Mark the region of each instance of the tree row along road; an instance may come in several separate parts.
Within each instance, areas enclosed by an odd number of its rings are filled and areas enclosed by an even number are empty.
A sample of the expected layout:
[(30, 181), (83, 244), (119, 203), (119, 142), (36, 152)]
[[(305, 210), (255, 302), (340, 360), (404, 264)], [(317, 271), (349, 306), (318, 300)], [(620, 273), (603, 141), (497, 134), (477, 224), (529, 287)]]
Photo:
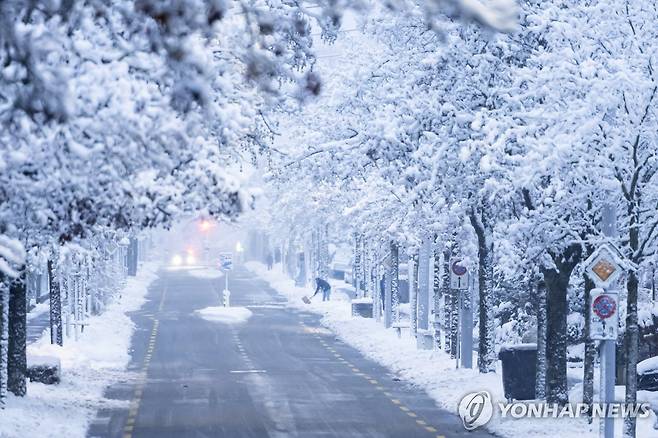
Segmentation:
[(228, 324), (208, 321), (199, 317), (195, 311), (218, 304), (222, 280), (197, 279), (185, 271), (162, 271), (161, 277), (151, 287), (147, 304), (133, 316), (137, 328), (133, 341), (133, 358), (130, 369), (131, 378), (108, 389), (107, 397), (130, 401), (126, 408), (101, 410), (89, 431), (89, 437), (153, 438), (208, 437), (459, 437), (482, 438), (491, 436), (484, 432), (466, 433), (456, 415), (439, 409), (426, 394), (396, 379), (384, 368), (363, 357), (359, 352), (343, 343), (320, 325), (318, 316), (285, 308), (284, 300), (249, 272), (239, 268), (230, 277), (232, 306), (249, 308), (253, 316), (244, 324)]

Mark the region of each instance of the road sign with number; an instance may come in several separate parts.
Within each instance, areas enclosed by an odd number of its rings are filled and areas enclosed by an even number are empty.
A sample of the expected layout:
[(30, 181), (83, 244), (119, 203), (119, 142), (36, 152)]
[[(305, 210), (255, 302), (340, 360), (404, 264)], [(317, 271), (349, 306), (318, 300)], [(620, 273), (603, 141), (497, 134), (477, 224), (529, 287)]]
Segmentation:
[(590, 308), (590, 338), (594, 340), (616, 340), (618, 335), (619, 314), (618, 309), (619, 305), (618, 301), (619, 295), (617, 291), (606, 291), (601, 288), (596, 288), (591, 291)]
[(467, 268), (460, 264), (461, 260), (459, 259), (453, 259), (450, 263), (450, 287), (453, 289), (468, 289), (468, 272)]
[(223, 252), (225, 253), (220, 253), (219, 257), (219, 261), (220, 269), (223, 271), (228, 271), (232, 270), (233, 264), (233, 254), (230, 252)]

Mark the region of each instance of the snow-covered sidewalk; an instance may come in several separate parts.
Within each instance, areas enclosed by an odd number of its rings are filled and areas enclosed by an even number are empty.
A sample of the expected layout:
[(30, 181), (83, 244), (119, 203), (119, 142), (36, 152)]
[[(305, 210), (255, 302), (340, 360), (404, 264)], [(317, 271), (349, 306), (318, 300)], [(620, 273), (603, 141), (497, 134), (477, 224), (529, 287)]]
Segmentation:
[[(314, 299), (308, 306), (302, 300), (303, 295), (310, 296), (313, 291), (308, 288), (296, 287), (293, 281), (278, 269), (268, 270), (262, 263), (248, 262), (246, 267), (269, 283), (272, 288), (288, 298), (289, 306), (323, 315), (322, 324), (329, 328), (345, 342), (358, 349), (366, 356), (385, 366), (400, 377), (424, 390), (436, 401), (437, 405), (457, 415), (457, 407), (464, 394), (485, 390), (491, 394), (494, 402), (505, 401), (501, 373), (480, 374), (477, 370), (456, 369), (454, 360), (442, 351), (417, 350), (414, 338), (407, 336), (398, 339), (394, 329), (387, 329), (372, 319), (351, 317), (351, 303), (342, 296), (329, 302)], [(599, 438), (598, 423), (588, 424), (586, 419), (519, 419), (503, 418), (494, 410), (494, 417), (486, 427), (498, 435), (511, 438), (526, 437), (559, 437)], [(658, 431), (653, 429), (655, 418), (638, 420), (638, 438), (658, 437)], [(617, 428), (621, 431), (621, 421), (617, 421)]]
[(144, 304), (149, 285), (157, 278), (158, 264), (146, 263), (141, 266), (137, 277), (129, 277), (119, 299), (107, 306), (104, 313), (90, 318), (89, 324), (77, 342), (67, 338), (63, 347), (51, 345), (49, 331), (45, 332), (39, 340), (28, 346), (28, 355), (56, 357), (62, 364), (61, 384), (49, 385), (28, 382), (28, 395), (22, 398), (9, 395), (6, 408), (0, 412), (0, 438), (49, 437), (83, 438), (99, 407), (121, 406), (127, 402), (108, 400), (103, 397), (104, 390), (111, 384), (120, 380), (130, 380), (131, 376), (126, 370), (130, 357), (129, 351), (134, 325), (126, 313), (138, 310)]

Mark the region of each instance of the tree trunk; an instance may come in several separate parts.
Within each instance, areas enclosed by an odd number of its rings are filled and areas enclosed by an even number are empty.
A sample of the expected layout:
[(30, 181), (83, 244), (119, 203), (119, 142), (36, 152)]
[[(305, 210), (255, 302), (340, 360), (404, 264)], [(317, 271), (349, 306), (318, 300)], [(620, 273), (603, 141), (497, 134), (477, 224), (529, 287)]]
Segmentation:
[(422, 240), (419, 252), (418, 265), (417, 303), (418, 326), (418, 330), (425, 331), (429, 330), (430, 326), (429, 325), (430, 318), (429, 311), (430, 308), (429, 303), (430, 292), (429, 275), (429, 263), (431, 247), (431, 239), (427, 237)]
[(536, 281), (537, 295), (537, 354), (536, 377), (536, 398), (540, 400), (546, 398), (546, 375), (547, 371), (546, 354), (546, 350), (547, 344), (546, 339), (547, 317), (547, 296), (545, 284), (543, 280)]
[(362, 291), (362, 295), (364, 298), (368, 296), (368, 286), (369, 282), (368, 280), (369, 276), (368, 274), (370, 263), (368, 255), (368, 247), (367, 242), (364, 236), (362, 234), (361, 238), (362, 242), (362, 276), (363, 282)]
[[(385, 272), (385, 282), (384, 301), (383, 305), (384, 317), (384, 324), (385, 328), (390, 328), (392, 324), (393, 320), (392, 305), (392, 277), (393, 269), (392, 265), (393, 263), (391, 255), (389, 255), (389, 263)], [(391, 243), (391, 247), (394, 245)]]
[[(584, 276), (584, 311), (585, 325), (584, 329), (585, 333), (584, 370), (583, 377), (583, 403), (590, 406), (593, 404), (594, 390), (594, 365), (596, 354), (595, 342), (589, 337), (590, 329), (590, 316), (591, 310), (590, 305), (591, 291), (595, 286), (593, 282), (586, 273)], [(590, 423), (592, 419), (590, 415)]]
[[(638, 281), (637, 272), (633, 270), (629, 270), (627, 274), (627, 291), (628, 295), (627, 302), (626, 329), (626, 395), (625, 402), (630, 405), (636, 404), (637, 399), (637, 367), (639, 351), (639, 333), (637, 308), (638, 294)], [(631, 416), (624, 417), (624, 438), (634, 438), (636, 435), (636, 418)]]
[(63, 345), (62, 313), (60, 283), (55, 277), (54, 269), (52, 260), (48, 260), (47, 264), (50, 288), (50, 318), (51, 340), (51, 344)]
[(391, 276), (391, 306), (392, 316), (395, 321), (399, 321), (399, 305), (400, 301), (399, 284), (399, 251), (397, 243), (391, 241), (391, 255), (390, 253), (391, 261), (391, 266), (390, 270)]
[(442, 275), (442, 293), (444, 300), (444, 352), (451, 352), (451, 342), (450, 335), (451, 331), (452, 315), (451, 300), (452, 302), (452, 292), (450, 288), (450, 260), (452, 253), (450, 249), (446, 248), (444, 252), (444, 257)]
[(327, 225), (323, 225), (320, 227), (319, 252), (319, 277), (327, 281), (329, 277), (329, 263), (328, 242), (328, 238)]
[(0, 408), (4, 409), (7, 392), (7, 384), (8, 376), (7, 372), (8, 344), (8, 319), (9, 297), (9, 287), (7, 283), (7, 277), (0, 273)]
[(354, 233), (354, 241), (355, 245), (354, 252), (353, 277), (353, 284), (356, 294), (357, 298), (360, 294), (361, 286), (362, 254), (361, 235), (358, 233)]
[(414, 337), (417, 335), (418, 322), (417, 295), (418, 288), (417, 279), (418, 269), (417, 271), (418, 261), (418, 257), (416, 253), (408, 262), (408, 276), (410, 307), (410, 328), (411, 332)]
[(547, 370), (546, 381), (546, 392), (547, 402), (564, 404), (568, 403), (566, 365), (567, 351), (566, 339), (567, 333), (567, 290), (569, 275), (552, 269), (543, 270), (547, 291), (547, 338), (552, 340), (546, 351)]
[(9, 300), (8, 329), (9, 333), (8, 352), (8, 376), (7, 387), (13, 394), (20, 397), (25, 396), (27, 391), (26, 382), (27, 362), (26, 351), (27, 307), (26, 284), (26, 273), (25, 266), (21, 268), (19, 277), (13, 280), (10, 286)]
[(433, 283), (434, 316), (433, 326), (434, 328), (434, 350), (441, 350), (441, 320), (440, 316), (441, 284), (441, 277), (442, 273), (441, 268), (441, 254), (437, 244), (434, 253), (434, 264), (433, 268), (434, 272)]
[(318, 265), (319, 267), (318, 258), (318, 234), (316, 229), (311, 232), (310, 246), (309, 257), (309, 274), (311, 274), (309, 279), (311, 284), (314, 284), (315, 279), (319, 277), (319, 272)]
[(479, 303), (479, 323), (478, 368), (481, 373), (486, 373), (494, 371), (496, 362), (494, 347), (493, 272), (493, 237), (485, 217), (484, 208), (477, 211), (471, 210), (469, 217), (476, 234), (478, 243), (478, 257)]
[(557, 403), (561, 405), (568, 403), (568, 393), (566, 368), (567, 354), (567, 321), (568, 311), (567, 290), (572, 271), (581, 259), (581, 245), (573, 244), (560, 254), (551, 254), (555, 267), (541, 269), (547, 289), (547, 338), (552, 341), (547, 345), (546, 360), (547, 364), (546, 383), (546, 399), (548, 403)]

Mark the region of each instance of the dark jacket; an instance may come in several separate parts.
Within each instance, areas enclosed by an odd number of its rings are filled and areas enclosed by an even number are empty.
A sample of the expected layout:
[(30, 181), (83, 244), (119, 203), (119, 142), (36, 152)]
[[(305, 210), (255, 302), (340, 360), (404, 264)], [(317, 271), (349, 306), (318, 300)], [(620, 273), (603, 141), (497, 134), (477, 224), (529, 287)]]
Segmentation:
[(325, 291), (331, 289), (331, 288), (330, 284), (326, 281), (320, 278), (316, 278), (316, 289), (314, 295), (318, 293), (321, 290)]

